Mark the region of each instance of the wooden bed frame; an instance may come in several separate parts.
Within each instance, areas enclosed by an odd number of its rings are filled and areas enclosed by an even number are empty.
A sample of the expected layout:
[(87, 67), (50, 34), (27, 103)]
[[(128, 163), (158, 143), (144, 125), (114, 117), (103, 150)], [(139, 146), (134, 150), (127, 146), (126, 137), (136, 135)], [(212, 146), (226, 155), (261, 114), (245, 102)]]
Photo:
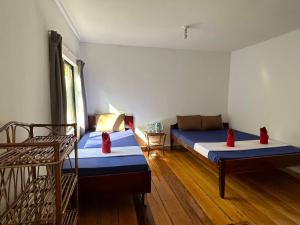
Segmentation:
[[(225, 177), (227, 174), (242, 173), (258, 171), (271, 169), (282, 168), (292, 166), (300, 166), (300, 153), (274, 156), (256, 157), (242, 159), (220, 160), (217, 165), (210, 160), (197, 152), (192, 148), (180, 140), (172, 134), (172, 129), (178, 129), (178, 123), (170, 126), (170, 141), (171, 149), (173, 149), (175, 143), (179, 144), (191, 152), (195, 156), (208, 166), (219, 173), (219, 194), (222, 199), (225, 195)], [(224, 128), (228, 127), (228, 123), (224, 123)]]
[[(104, 194), (142, 194), (142, 200), (144, 203), (144, 193), (151, 193), (151, 172), (149, 168), (147, 171), (137, 172), (131, 172), (114, 174), (91, 176), (79, 176), (79, 187), (80, 195), (85, 194), (91, 193)], [(134, 130), (134, 120), (133, 116), (125, 116), (125, 125), (126, 129), (130, 129)], [(88, 115), (89, 131), (95, 131), (96, 115)]]

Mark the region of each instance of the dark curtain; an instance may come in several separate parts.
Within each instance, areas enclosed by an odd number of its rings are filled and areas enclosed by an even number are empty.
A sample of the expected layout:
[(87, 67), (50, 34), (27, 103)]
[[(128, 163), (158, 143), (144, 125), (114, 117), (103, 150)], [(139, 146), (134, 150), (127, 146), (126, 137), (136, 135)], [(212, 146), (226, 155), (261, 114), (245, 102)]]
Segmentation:
[(88, 117), (87, 110), (86, 95), (85, 88), (84, 75), (83, 70), (85, 63), (81, 60), (77, 60), (77, 64), (80, 78), (81, 82), (82, 99), (83, 103), (84, 117), (85, 126), (85, 130), (89, 129), (88, 128)]
[(67, 124), (67, 112), (66, 87), (64, 73), (64, 62), (62, 56), (62, 36), (55, 31), (49, 31), (49, 54), (50, 76), (50, 86), (51, 108), (51, 118), (53, 124)]

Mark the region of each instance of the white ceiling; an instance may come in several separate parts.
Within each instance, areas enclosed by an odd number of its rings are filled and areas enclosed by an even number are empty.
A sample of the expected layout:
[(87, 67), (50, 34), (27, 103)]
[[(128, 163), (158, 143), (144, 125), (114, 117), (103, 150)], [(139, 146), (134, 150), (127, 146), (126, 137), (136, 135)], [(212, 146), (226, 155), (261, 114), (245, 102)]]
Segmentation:
[[(85, 42), (140, 46), (170, 48), (203, 50), (218, 51), (231, 51), (263, 41), (295, 29), (300, 28), (300, 0), (55, 0), (61, 3), (74, 28), (78, 33), (81, 42)], [(183, 30), (181, 27), (186, 24), (195, 24), (189, 31), (189, 39), (183, 40)]]

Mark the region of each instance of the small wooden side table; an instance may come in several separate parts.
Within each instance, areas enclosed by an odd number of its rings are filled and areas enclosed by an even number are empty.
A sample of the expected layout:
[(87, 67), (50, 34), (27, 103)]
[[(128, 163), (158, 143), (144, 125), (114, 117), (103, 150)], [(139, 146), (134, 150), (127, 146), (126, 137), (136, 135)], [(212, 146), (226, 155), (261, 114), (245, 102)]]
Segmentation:
[(147, 144), (148, 156), (149, 158), (150, 151), (155, 149), (152, 148), (162, 148), (163, 152), (163, 156), (164, 155), (165, 147), (165, 142), (167, 134), (163, 132), (147, 132), (146, 130), (145, 135), (147, 140)]

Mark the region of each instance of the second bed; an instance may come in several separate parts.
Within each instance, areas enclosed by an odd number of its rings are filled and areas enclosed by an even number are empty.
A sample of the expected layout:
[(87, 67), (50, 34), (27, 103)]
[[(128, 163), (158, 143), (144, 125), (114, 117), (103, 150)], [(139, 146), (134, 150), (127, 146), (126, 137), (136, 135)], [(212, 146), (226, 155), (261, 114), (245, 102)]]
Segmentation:
[(269, 140), (269, 144), (265, 145), (260, 144), (258, 136), (235, 130), (235, 147), (227, 147), (226, 145), (227, 129), (211, 130), (183, 131), (179, 129), (177, 124), (171, 126), (171, 148), (172, 150), (175, 143), (180, 144), (213, 169), (218, 171), (219, 175), (219, 193), (221, 198), (224, 198), (225, 192), (225, 174), (240, 173), (253, 171), (286, 167), (291, 166), (296, 166), (300, 165), (300, 148), (276, 141), (272, 140)]

